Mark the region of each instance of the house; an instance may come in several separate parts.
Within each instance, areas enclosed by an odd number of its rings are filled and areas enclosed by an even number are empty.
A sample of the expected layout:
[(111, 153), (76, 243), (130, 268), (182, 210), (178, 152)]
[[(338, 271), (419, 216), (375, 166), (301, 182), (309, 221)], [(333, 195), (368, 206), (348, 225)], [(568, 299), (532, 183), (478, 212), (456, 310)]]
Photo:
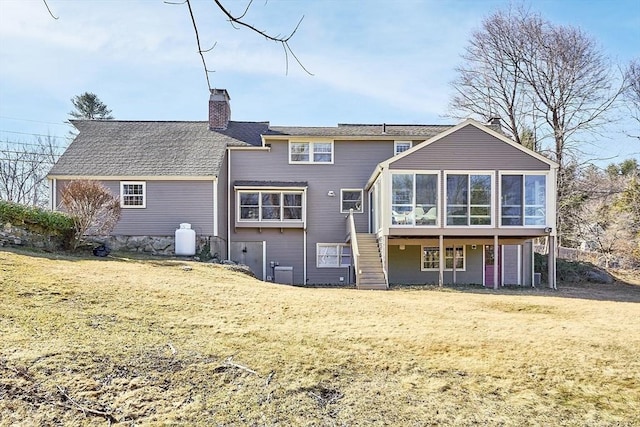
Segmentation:
[[(498, 124), (485, 125), (469, 119), (455, 126), (342, 124), (332, 127), (298, 127), (272, 126), (267, 122), (236, 122), (231, 120), (230, 97), (225, 89), (213, 89), (209, 100), (209, 122), (74, 121), (80, 133), (49, 174), (54, 208), (62, 187), (71, 179), (99, 179), (121, 198), (122, 217), (112, 234), (114, 241), (145, 242), (141, 250), (171, 249), (171, 238), (179, 223), (188, 222), (195, 229), (199, 248), (208, 245), (212, 254), (249, 265), (260, 279), (299, 284), (352, 284), (365, 289), (385, 289), (392, 283), (481, 284), (488, 287), (534, 284), (533, 238), (545, 237), (553, 249), (556, 239), (556, 163), (513, 142), (500, 132)], [(549, 286), (555, 287), (555, 251), (549, 250)]]

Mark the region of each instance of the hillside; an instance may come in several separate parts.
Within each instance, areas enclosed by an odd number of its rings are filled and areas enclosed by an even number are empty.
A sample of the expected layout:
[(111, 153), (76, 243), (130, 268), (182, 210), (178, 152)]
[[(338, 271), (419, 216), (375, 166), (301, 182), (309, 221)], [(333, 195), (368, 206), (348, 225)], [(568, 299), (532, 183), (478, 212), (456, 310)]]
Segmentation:
[(309, 289), (264, 283), (217, 265), (165, 259), (78, 258), (0, 250), (0, 425), (301, 425), (312, 426), (339, 425), (640, 425), (637, 404), (640, 400), (640, 309), (637, 288), (629, 285), (629, 299), (609, 298), (618, 288), (580, 288), (580, 292), (536, 290), (493, 291), (411, 288), (380, 292), (345, 289)]

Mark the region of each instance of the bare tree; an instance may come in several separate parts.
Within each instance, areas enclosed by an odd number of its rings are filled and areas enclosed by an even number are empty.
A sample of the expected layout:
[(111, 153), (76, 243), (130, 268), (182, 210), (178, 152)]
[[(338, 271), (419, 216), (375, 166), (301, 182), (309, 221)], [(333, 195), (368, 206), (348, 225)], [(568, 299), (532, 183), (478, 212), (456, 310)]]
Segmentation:
[[(215, 5), (223, 14), (229, 23), (236, 28), (242, 27), (263, 37), (267, 40), (280, 44), (284, 52), (285, 58), (286, 71), (288, 72), (289, 58), (290, 54), (300, 67), (309, 74), (311, 74), (304, 66), (292, 49), (289, 42), (297, 31), (305, 16), (300, 19), (295, 27), (289, 34), (284, 36), (274, 35), (262, 30), (247, 22), (246, 16), (253, 3), (253, 0), (248, 1), (243, 13), (239, 15), (234, 15), (228, 8), (224, 6), (220, 0), (214, 0)], [(205, 54), (211, 51), (216, 46), (215, 42), (210, 49), (203, 49), (200, 38), (198, 27), (191, 3), (191, 0), (184, 0), (179, 2), (167, 1), (164, 3), (177, 5), (186, 4), (188, 8), (190, 17), (194, 30), (198, 52), (201, 58), (205, 74), (207, 85), (210, 91), (212, 88), (208, 74), (212, 72), (208, 67), (206, 61)]]
[(521, 30), (529, 44), (526, 48), (527, 55), (523, 74), (527, 84), (534, 93), (535, 107), (546, 125), (548, 136), (552, 138), (554, 143), (551, 153), (560, 166), (564, 166), (564, 156), (568, 153), (578, 154), (579, 138), (574, 138), (575, 133), (589, 131), (597, 131), (607, 120), (606, 114), (620, 94), (623, 87), (614, 87), (617, 77), (611, 63), (598, 47), (595, 41), (578, 28), (567, 26), (556, 26), (540, 19), (527, 19), (522, 22)]
[(37, 137), (33, 143), (21, 142), (5, 142), (0, 149), (0, 198), (21, 204), (45, 207), (48, 200), (48, 184), (46, 180), (47, 173), (60, 155), (61, 148), (55, 144), (55, 139), (51, 136)]
[(598, 252), (604, 260), (605, 266), (609, 266), (610, 262), (615, 260), (618, 264), (636, 268), (640, 263), (640, 183), (638, 179), (638, 164), (633, 158), (618, 164), (610, 164), (604, 173), (594, 167), (586, 168), (576, 182), (578, 190), (575, 194), (582, 193), (583, 200), (576, 216), (578, 220), (574, 229), (576, 235), (571, 237), (587, 249)]
[(63, 208), (73, 219), (76, 231), (73, 248), (76, 249), (84, 236), (91, 235), (103, 236), (111, 232), (120, 218), (120, 205), (119, 198), (115, 196), (103, 185), (97, 181), (75, 180), (65, 185), (61, 193), (61, 203)]
[[(631, 113), (633, 119), (640, 124), (640, 58), (636, 58), (630, 62), (626, 71), (625, 76), (627, 85), (624, 92), (624, 98)], [(632, 137), (640, 139), (640, 134), (633, 134)]]
[(578, 135), (588, 132), (597, 132), (608, 119), (607, 115), (625, 85), (616, 86), (617, 77), (611, 63), (598, 47), (593, 39), (577, 28), (552, 24), (540, 16), (521, 9), (498, 12), (483, 21), (481, 29), (473, 33), (463, 57), (464, 61), (453, 84), (456, 92), (451, 102), (452, 109), (458, 113), (470, 114), (486, 119), (494, 115), (502, 115), (507, 129), (518, 143), (526, 142), (559, 163), (558, 192), (558, 230), (561, 235), (574, 222), (570, 217), (578, 212), (580, 198), (571, 192), (578, 170), (581, 139)]
[(563, 167), (565, 163), (564, 158), (567, 153), (579, 154), (579, 139), (575, 137), (578, 132), (595, 131), (606, 121), (605, 115), (621, 92), (622, 86), (614, 87), (617, 77), (611, 64), (592, 38), (577, 28), (552, 24), (540, 16), (521, 9), (506, 12), (498, 11), (483, 21), (481, 29), (473, 33), (463, 56), (463, 64), (457, 68), (457, 78), (452, 82), (455, 92), (450, 105), (455, 114), (471, 114), (486, 119), (498, 115), (504, 118), (505, 126), (519, 144), (525, 127), (533, 130), (536, 142), (546, 138), (553, 141), (547, 153)]
[(510, 10), (506, 12), (498, 12), (483, 21), (481, 29), (472, 33), (469, 43), (462, 56), (463, 64), (456, 68), (457, 76), (452, 83), (455, 93), (450, 105), (456, 117), (461, 118), (471, 114), (486, 122), (495, 117), (502, 119), (508, 133), (520, 144), (527, 117), (531, 110), (528, 106), (530, 98), (529, 87), (525, 85), (523, 72), (525, 57), (524, 47), (525, 41), (520, 38), (520, 17), (516, 16)]

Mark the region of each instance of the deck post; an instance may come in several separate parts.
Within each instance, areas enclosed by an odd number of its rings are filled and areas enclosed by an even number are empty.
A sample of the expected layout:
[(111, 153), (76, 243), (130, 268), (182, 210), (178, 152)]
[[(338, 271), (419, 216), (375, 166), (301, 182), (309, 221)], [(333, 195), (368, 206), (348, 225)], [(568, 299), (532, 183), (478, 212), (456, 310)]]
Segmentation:
[(549, 236), (548, 239), (548, 282), (549, 288), (553, 289), (557, 289), (556, 284), (556, 236)]
[(444, 265), (445, 261), (444, 256), (444, 242), (443, 235), (439, 235), (439, 239), (439, 286), (442, 287), (443, 286), (444, 276), (443, 278), (444, 270)]
[(456, 246), (454, 243), (453, 248), (453, 259), (452, 274), (453, 284), (455, 285), (457, 284), (456, 269), (457, 255)]
[(498, 239), (498, 235), (494, 235), (494, 267), (493, 271), (494, 289), (495, 290), (499, 289), (499, 283), (498, 285), (499, 278), (498, 271), (499, 273), (500, 263), (499, 248), (498, 243), (499, 243)]

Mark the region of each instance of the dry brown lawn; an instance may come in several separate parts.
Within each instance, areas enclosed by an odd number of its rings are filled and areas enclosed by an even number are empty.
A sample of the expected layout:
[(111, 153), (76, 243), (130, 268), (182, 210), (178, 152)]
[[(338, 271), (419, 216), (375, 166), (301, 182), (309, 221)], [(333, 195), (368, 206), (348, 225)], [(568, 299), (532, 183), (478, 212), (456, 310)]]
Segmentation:
[[(260, 282), (216, 265), (172, 260), (58, 257), (0, 250), (0, 426), (77, 425), (369, 426), (483, 425), (494, 426), (631, 426), (640, 424), (640, 284), (590, 286), (575, 290), (508, 290), (408, 288), (385, 292), (290, 287)], [(631, 274), (626, 282), (633, 283), (638, 276)]]

